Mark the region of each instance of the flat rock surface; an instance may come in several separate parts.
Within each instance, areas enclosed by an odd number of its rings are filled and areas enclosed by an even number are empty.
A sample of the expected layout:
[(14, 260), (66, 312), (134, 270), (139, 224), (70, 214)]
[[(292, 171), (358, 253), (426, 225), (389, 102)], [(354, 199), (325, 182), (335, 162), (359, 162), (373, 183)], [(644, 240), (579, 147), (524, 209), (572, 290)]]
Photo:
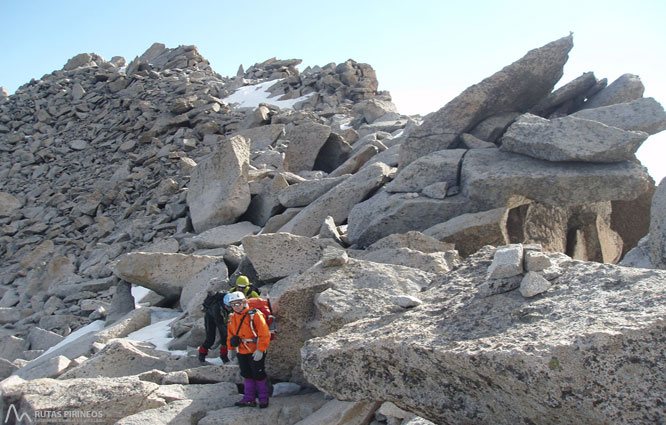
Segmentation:
[(488, 297), (480, 296), (477, 286), (481, 283), (492, 258), (493, 248), (489, 247), (478, 252), (457, 270), (442, 276), (422, 297), (426, 302), (388, 323), (383, 319), (368, 318), (346, 326), (334, 334), (308, 341), (303, 348), (303, 367), (308, 379), (319, 388), (341, 399), (351, 400), (372, 399), (386, 400), (436, 423), (520, 424), (537, 423), (658, 423), (665, 414), (661, 390), (666, 384), (666, 370), (657, 366), (666, 360), (663, 335), (666, 328), (666, 294), (663, 290), (666, 272), (626, 268), (589, 262), (559, 261), (560, 272), (546, 292), (527, 300), (516, 290)]

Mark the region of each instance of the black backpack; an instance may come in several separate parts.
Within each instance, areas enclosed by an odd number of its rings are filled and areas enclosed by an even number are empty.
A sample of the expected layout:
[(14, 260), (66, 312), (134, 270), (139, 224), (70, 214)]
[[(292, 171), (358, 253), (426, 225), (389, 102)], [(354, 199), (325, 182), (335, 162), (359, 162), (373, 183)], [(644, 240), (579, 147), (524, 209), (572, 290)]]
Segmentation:
[(211, 316), (215, 314), (214, 306), (219, 306), (219, 310), (225, 319), (228, 315), (228, 312), (225, 308), (223, 301), (225, 293), (221, 292), (215, 292), (217, 293), (207, 295), (202, 304), (202, 310)]

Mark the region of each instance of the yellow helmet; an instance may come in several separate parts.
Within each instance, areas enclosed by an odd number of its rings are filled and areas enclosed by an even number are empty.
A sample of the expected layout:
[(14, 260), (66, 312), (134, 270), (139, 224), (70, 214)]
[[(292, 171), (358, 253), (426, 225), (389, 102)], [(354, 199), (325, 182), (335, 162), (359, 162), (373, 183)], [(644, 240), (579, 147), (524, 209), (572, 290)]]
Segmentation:
[(236, 286), (244, 287), (249, 285), (249, 280), (246, 276), (242, 275), (238, 277), (236, 281)]

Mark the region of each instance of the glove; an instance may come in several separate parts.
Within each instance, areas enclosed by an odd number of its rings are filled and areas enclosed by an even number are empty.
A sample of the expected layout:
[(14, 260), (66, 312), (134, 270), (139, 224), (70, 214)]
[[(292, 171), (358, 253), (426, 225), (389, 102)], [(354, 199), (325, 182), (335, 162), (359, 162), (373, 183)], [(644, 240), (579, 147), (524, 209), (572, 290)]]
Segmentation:
[(253, 353), (252, 357), (254, 361), (259, 361), (263, 358), (264, 352), (259, 350), (257, 350)]
[(228, 356), (229, 360), (233, 362), (236, 358), (237, 355), (236, 350), (229, 350), (228, 352)]

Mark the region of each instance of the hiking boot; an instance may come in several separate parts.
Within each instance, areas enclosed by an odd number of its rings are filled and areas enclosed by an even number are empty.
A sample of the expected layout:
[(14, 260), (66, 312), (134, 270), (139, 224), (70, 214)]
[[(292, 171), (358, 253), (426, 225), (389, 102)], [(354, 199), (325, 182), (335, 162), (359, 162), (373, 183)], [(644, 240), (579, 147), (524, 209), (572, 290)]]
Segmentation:
[(239, 401), (234, 403), (234, 405), (238, 407), (256, 407), (256, 402), (254, 401)]
[(267, 408), (269, 406), (269, 402), (261, 403), (261, 402), (258, 404), (259, 408)]
[(205, 353), (199, 353), (198, 358), (200, 362), (205, 363), (206, 355)]

